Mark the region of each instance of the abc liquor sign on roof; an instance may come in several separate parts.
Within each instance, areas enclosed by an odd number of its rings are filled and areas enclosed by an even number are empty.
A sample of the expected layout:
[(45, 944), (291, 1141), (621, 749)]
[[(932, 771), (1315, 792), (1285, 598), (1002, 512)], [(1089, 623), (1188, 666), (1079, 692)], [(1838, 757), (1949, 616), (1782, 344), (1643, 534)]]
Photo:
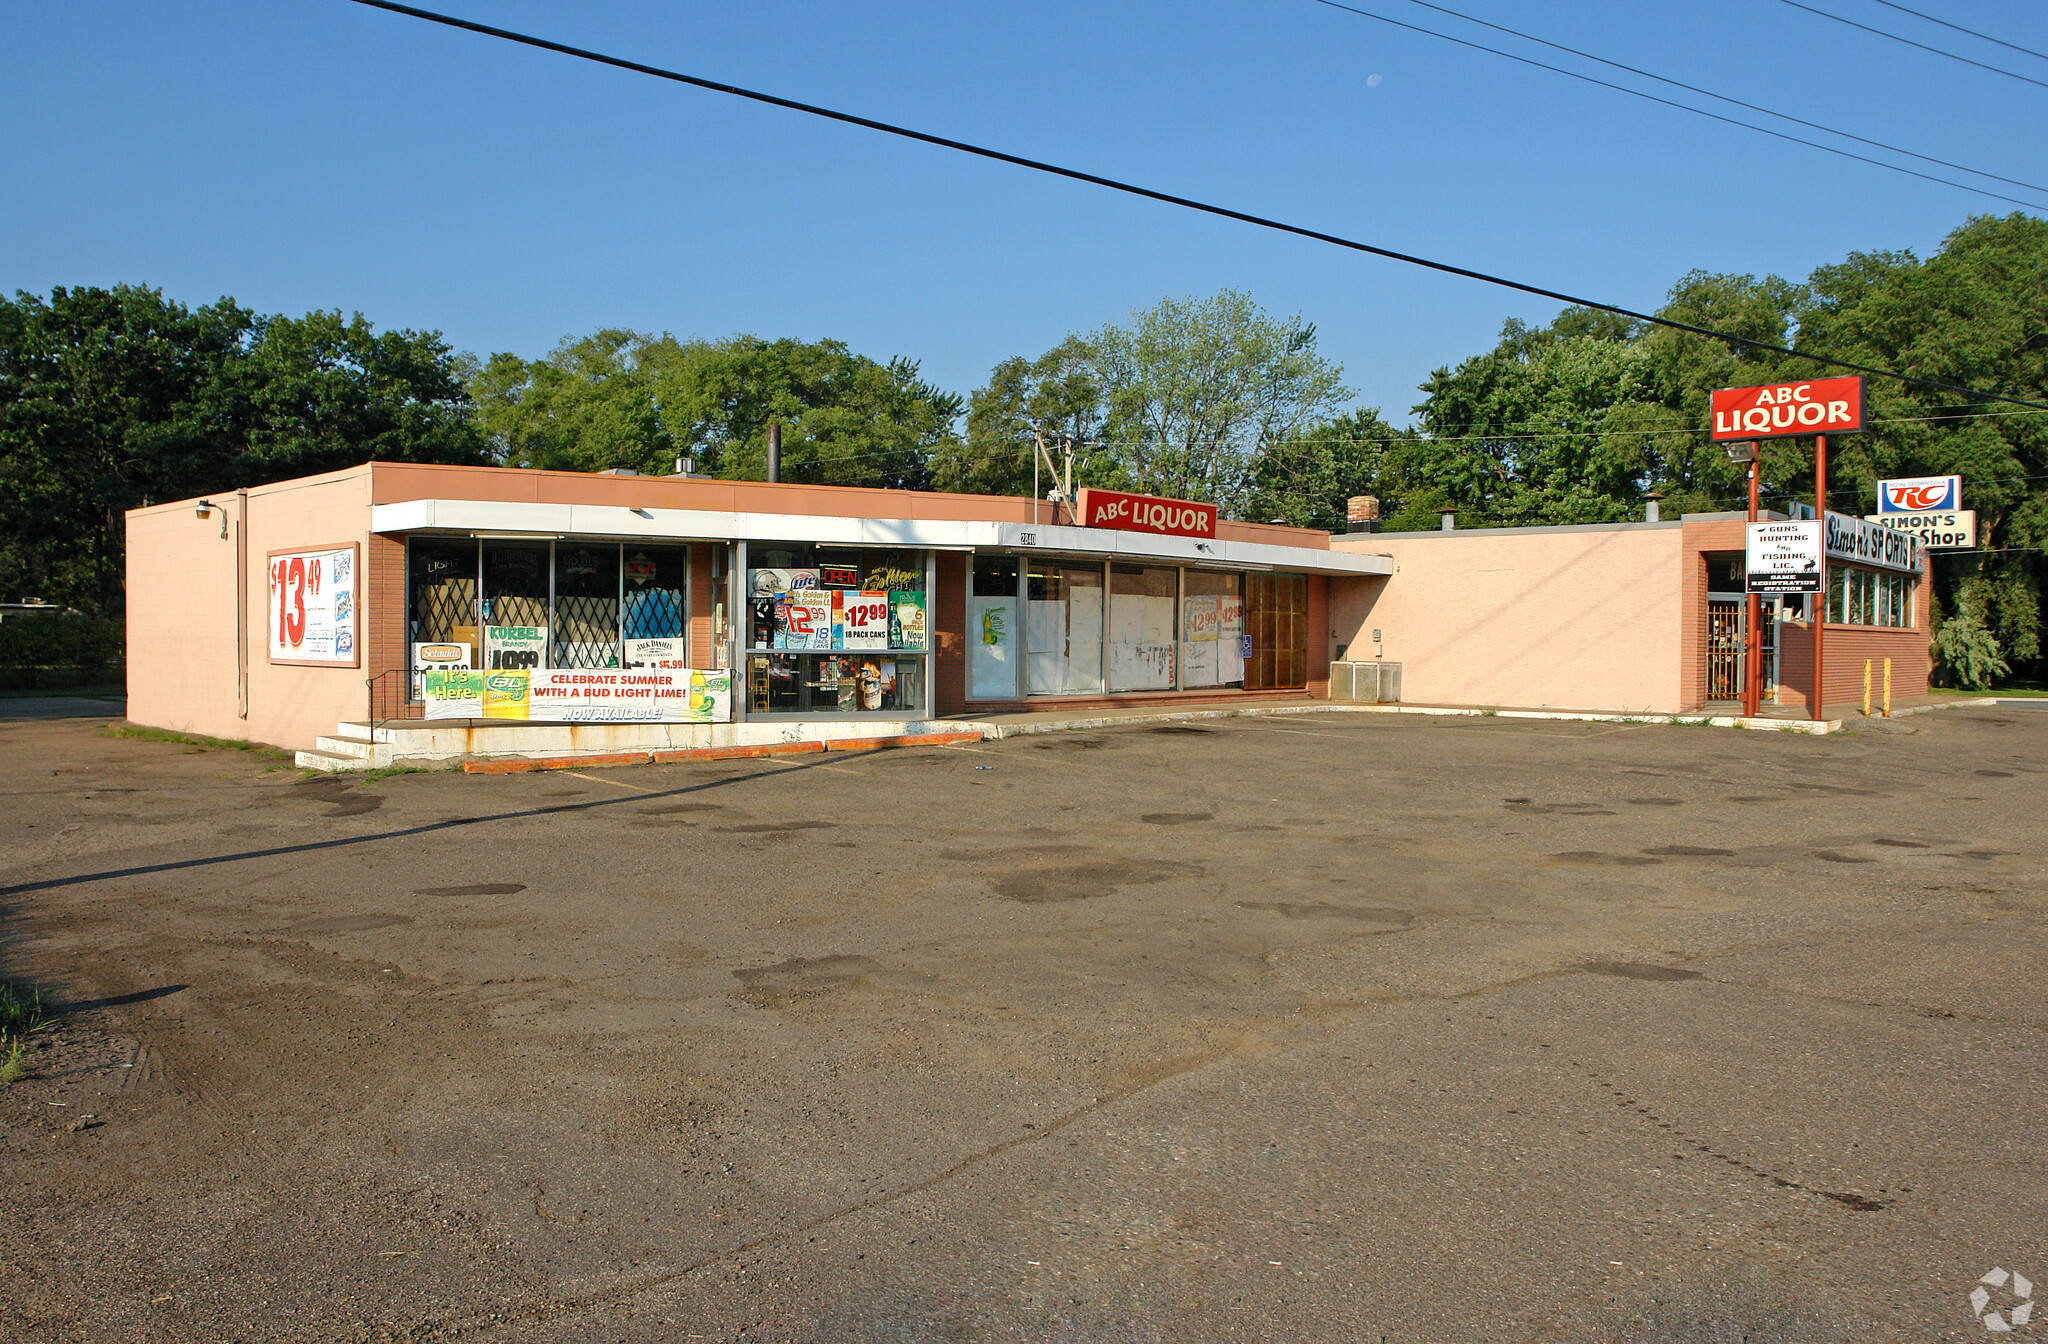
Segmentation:
[(1078, 490), (1077, 510), (1081, 526), (1152, 532), (1156, 534), (1214, 538), (1218, 511), (1216, 505), (1183, 500), (1155, 497), (1091, 488)]
[(1864, 429), (1864, 378), (1858, 375), (1765, 386), (1715, 390), (1711, 395), (1712, 437), (1714, 441), (1787, 437), (1858, 432)]

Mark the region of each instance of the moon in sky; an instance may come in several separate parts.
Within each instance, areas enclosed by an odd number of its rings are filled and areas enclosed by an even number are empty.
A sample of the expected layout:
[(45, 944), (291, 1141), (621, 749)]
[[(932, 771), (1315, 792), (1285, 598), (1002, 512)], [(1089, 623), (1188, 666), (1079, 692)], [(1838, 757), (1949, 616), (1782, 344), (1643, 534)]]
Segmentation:
[(1369, 75), (1365, 81), (1368, 87), (1378, 87), (1382, 82), (1382, 76), (1377, 73)]

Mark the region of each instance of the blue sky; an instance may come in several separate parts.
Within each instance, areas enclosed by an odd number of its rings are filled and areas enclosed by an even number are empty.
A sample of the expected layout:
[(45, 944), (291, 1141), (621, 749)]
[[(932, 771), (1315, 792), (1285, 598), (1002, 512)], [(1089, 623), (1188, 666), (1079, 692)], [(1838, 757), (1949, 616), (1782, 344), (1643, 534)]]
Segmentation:
[[(337, 0), (5, 1), (0, 20), (9, 78), (0, 82), (0, 287), (46, 292), (54, 285), (146, 282), (192, 304), (227, 294), (260, 311), (359, 310), (381, 327), (438, 328), (460, 350), (535, 355), (596, 327), (842, 339), (864, 354), (919, 358), (929, 379), (967, 393), (1006, 355), (1029, 354), (1163, 297), (1242, 287), (1272, 312), (1305, 314), (1360, 396), (1401, 421), (1431, 369), (1489, 348), (1507, 316), (1546, 321), (1555, 306), (1508, 292), (789, 113), (443, 29)], [(1925, 257), (1970, 214), (2016, 207), (1706, 121), (1302, 0), (1157, 3), (546, 3), (541, 0), (450, 0), (425, 7), (1015, 152), (1644, 310), (1689, 269), (1803, 276), (1852, 250), (1911, 248)], [(1770, 107), (2005, 175), (2048, 184), (2048, 89), (1961, 65), (1766, 0), (1530, 3), (1454, 0), (1449, 7)], [(1812, 0), (1818, 7), (2047, 81), (2048, 63), (1929, 25), (1869, 0)], [(2048, 10), (2024, 0), (1914, 0), (1912, 7), (2048, 52)], [(1360, 8), (1592, 71), (1402, 0), (1358, 0)]]

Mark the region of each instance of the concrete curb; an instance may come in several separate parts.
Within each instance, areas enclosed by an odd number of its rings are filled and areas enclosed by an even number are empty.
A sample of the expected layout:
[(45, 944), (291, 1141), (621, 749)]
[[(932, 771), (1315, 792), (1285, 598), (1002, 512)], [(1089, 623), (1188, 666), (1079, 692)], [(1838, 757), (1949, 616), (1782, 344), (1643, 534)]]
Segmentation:
[(989, 740), (1059, 731), (1241, 717), (1267, 717), (1322, 713), (1367, 713), (1620, 723), (1637, 725), (1706, 726), (1825, 735), (1842, 729), (1843, 719), (1821, 721), (1686, 714), (1630, 714), (1606, 712), (1326, 702), (1308, 706), (1248, 707), (1163, 712), (1155, 714), (1070, 719), (1043, 723), (988, 723), (980, 725)]
[(759, 745), (525, 758), (498, 758), (463, 762), (462, 769), (466, 774), (507, 774), (537, 771), (675, 763), (706, 760), (759, 758), (784, 755), (850, 751), (861, 752), (889, 750), (902, 747), (947, 745), (982, 740), (982, 733), (964, 730), (956, 732), (824, 740), (811, 740)]

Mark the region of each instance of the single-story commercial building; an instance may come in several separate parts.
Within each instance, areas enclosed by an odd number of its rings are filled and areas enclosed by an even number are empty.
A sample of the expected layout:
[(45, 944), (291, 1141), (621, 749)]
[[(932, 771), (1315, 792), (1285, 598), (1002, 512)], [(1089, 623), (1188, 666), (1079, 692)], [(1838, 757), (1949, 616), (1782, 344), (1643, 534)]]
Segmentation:
[[(1743, 698), (1746, 619), (1744, 513), (1716, 513), (1670, 521), (1348, 534), (1332, 542), (1341, 551), (1382, 554), (1393, 562), (1393, 574), (1344, 585), (1332, 593), (1332, 624), (1338, 659), (1383, 658), (1403, 665), (1403, 697), (1413, 702), (1667, 714), (1731, 707)], [(1823, 653), (1826, 705), (1835, 713), (1860, 703), (1864, 663), (1891, 661), (1895, 697), (1925, 696), (1930, 672), (1925, 553), (1911, 545), (1891, 556), (1830, 553)], [(1762, 598), (1763, 702), (1780, 707), (1810, 704), (1812, 661), (1812, 599), (1781, 594)], [(1871, 526), (1834, 514), (1844, 537), (1868, 537)]]
[(347, 723), (564, 724), (561, 733), (523, 735), (538, 750), (684, 747), (899, 732), (930, 719), (979, 711), (1183, 700), (1295, 698), (1328, 694), (1328, 584), (1390, 572), (1386, 556), (1333, 550), (1325, 532), (1218, 520), (1213, 506), (1082, 491), (1102, 525), (1080, 526), (1072, 510), (1027, 499), (667, 477), (379, 463), (210, 498), (133, 510), (127, 515), (129, 717), (140, 724), (309, 749)]
[[(142, 725), (285, 745), (332, 769), (368, 761), (367, 742), (405, 740), (410, 758), (678, 749), (924, 732), (934, 721), (1021, 709), (1311, 698), (1340, 697), (1658, 713), (1692, 711), (1739, 696), (1743, 521), (1734, 514), (1603, 526), (1342, 534), (1218, 519), (1213, 505), (1086, 490), (1069, 506), (1016, 498), (604, 473), (373, 463), (353, 469), (132, 511), (127, 515), (129, 719)], [(1866, 656), (1894, 657), (1897, 695), (1925, 692), (1926, 617), (1917, 552), (1909, 569), (1840, 558), (1832, 567), (1829, 704), (1849, 702)], [(1805, 696), (1805, 610), (1776, 598), (1768, 605), (1773, 697), (1789, 704)]]

